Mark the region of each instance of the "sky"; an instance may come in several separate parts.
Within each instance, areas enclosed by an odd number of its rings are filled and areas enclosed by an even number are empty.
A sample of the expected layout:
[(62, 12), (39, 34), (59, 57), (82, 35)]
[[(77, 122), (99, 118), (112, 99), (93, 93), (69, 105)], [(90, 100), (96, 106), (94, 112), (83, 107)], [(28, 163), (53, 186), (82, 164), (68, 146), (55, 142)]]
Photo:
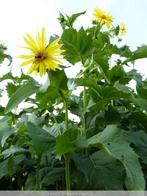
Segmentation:
[[(111, 13), (115, 19), (114, 23), (118, 24), (123, 21), (127, 27), (127, 34), (124, 39), (123, 43), (129, 45), (133, 49), (142, 44), (147, 44), (147, 11), (146, 13), (147, 5), (147, 0), (0, 0), (0, 23), (1, 27), (0, 32), (0, 42), (6, 44), (8, 48), (8, 52), (12, 55), (13, 59), (13, 73), (17, 75), (20, 71), (18, 58), (16, 58), (18, 54), (23, 53), (19, 46), (23, 44), (23, 36), (26, 32), (35, 35), (42, 26), (44, 26), (48, 35), (57, 34), (61, 36), (62, 30), (58, 22), (59, 11), (60, 12), (70, 15), (74, 13), (79, 12), (86, 10), (87, 12), (85, 16), (81, 16), (76, 24), (77, 27), (84, 25), (85, 27), (90, 25), (93, 18), (92, 13), (94, 8), (98, 7), (107, 11)], [(143, 59), (136, 62), (136, 67), (143, 75), (147, 76), (147, 59)], [(7, 71), (5, 65), (1, 65), (1, 70), (0, 77), (3, 72)]]

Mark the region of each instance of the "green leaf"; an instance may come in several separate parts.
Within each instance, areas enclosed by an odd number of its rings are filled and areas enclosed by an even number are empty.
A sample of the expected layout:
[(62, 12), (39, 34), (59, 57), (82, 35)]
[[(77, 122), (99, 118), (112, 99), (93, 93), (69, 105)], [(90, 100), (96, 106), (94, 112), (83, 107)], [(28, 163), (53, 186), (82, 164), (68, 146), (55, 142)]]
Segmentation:
[(9, 66), (12, 62), (12, 57), (4, 52), (7, 50), (7, 47), (3, 46), (5, 45), (0, 44), (0, 64), (3, 62), (6, 57), (9, 61), (9, 65), (8, 63)]
[(138, 84), (136, 87), (136, 89), (140, 97), (147, 100), (147, 81), (143, 81), (145, 82), (139, 83)]
[(147, 111), (147, 103), (146, 99), (140, 98), (134, 98), (133, 96), (132, 100), (134, 103), (144, 110)]
[(144, 58), (147, 58), (147, 45), (143, 45), (139, 47), (138, 47), (136, 51), (134, 51), (132, 59), (133, 60)]
[[(129, 145), (129, 144), (126, 140), (123, 134), (123, 131), (120, 129), (115, 125), (108, 125), (104, 130), (103, 132), (99, 133), (88, 139), (88, 144), (98, 146), (105, 150), (109, 155), (117, 159), (122, 163), (125, 168), (126, 172), (126, 176), (125, 183), (128, 190), (144, 190), (145, 186), (145, 182), (141, 168), (140, 163), (139, 165), (138, 157), (137, 155)], [(133, 168), (132, 166), (133, 164)]]
[[(90, 156), (87, 156), (83, 154), (74, 154), (73, 153), (72, 158), (75, 163), (75, 165), (78, 169), (80, 171), (84, 174), (85, 178), (85, 188), (88, 187), (89, 189), (96, 190), (123, 190), (123, 177), (124, 179), (123, 172), (123, 168), (119, 162), (114, 158), (108, 155), (108, 154), (101, 150), (94, 153)], [(79, 171), (78, 173), (78, 178), (79, 176)]]
[(11, 146), (11, 147), (3, 151), (2, 154), (3, 156), (8, 157), (16, 153), (20, 153), (27, 152), (27, 150), (23, 148), (16, 146)]
[(63, 122), (61, 123), (53, 123), (55, 124), (51, 127), (44, 126), (43, 128), (50, 134), (54, 137), (57, 137), (59, 134), (60, 136), (63, 131), (65, 127), (65, 123)]
[(14, 94), (19, 87), (20, 86), (17, 86), (12, 83), (8, 83), (6, 87), (9, 98), (10, 97)]
[(70, 18), (68, 15), (68, 19), (70, 26), (72, 26), (76, 19), (80, 16), (85, 14), (87, 12), (85, 11), (83, 12), (77, 13), (70, 16)]
[(39, 171), (41, 174), (45, 174), (43, 176), (43, 180), (42, 178), (41, 183), (45, 186), (53, 185), (56, 181), (58, 181), (62, 178), (63, 178), (65, 170), (64, 168), (54, 168), (50, 167), (52, 168), (45, 168)]
[(66, 16), (68, 15), (64, 16), (61, 12), (59, 17), (58, 20), (59, 20), (62, 27), (64, 29), (67, 27), (72, 27), (73, 25), (73, 24), (78, 17), (86, 13), (86, 11), (78, 13), (77, 13), (70, 16)]
[(47, 131), (31, 123), (28, 123), (27, 126), (27, 132), (28, 136), (32, 139), (31, 140), (29, 143), (31, 147), (32, 145), (33, 152), (37, 153), (39, 155), (43, 153), (44, 152), (48, 151), (52, 151), (54, 146), (55, 141), (54, 137), (50, 135)]
[(127, 94), (131, 94), (132, 93), (130, 88), (129, 87), (124, 85), (117, 82), (115, 82), (114, 87), (120, 91), (121, 91)]
[(116, 83), (114, 82), (119, 81), (120, 84), (126, 84), (131, 80), (131, 76), (130, 76), (126, 73), (121, 65), (117, 65), (115, 66), (110, 70), (108, 70), (108, 75), (109, 79), (111, 82), (112, 83)]
[(10, 125), (11, 117), (5, 116), (7, 117), (2, 117), (4, 118), (0, 119), (0, 142), (2, 147), (3, 147), (5, 143), (9, 136), (10, 136), (14, 133), (15, 129), (13, 127), (12, 129)]
[(123, 64), (125, 64), (129, 62), (134, 61), (138, 59), (147, 58), (147, 45), (143, 45), (139, 47), (138, 46), (137, 50), (136, 50), (133, 52), (132, 53), (128, 59), (123, 62)]
[[(9, 158), (0, 162), (0, 179), (5, 176), (10, 176), (17, 171), (18, 172), (19, 170), (18, 165), (25, 159), (24, 155), (17, 155), (13, 157), (11, 157)], [(9, 173), (10, 171), (10, 166), (11, 168), (11, 173)], [(12, 160), (13, 158), (13, 162)], [(11, 167), (10, 165), (11, 163)]]
[(12, 96), (8, 102), (8, 103), (5, 110), (6, 113), (10, 112), (11, 110), (18, 106), (18, 104), (19, 104), (31, 95), (39, 91), (39, 87), (38, 83), (37, 83), (33, 81), (29, 81), (29, 82), (18, 88), (17, 90)]
[(93, 42), (91, 36), (86, 34), (86, 31), (82, 28), (78, 31), (72, 28), (64, 30), (64, 31), (62, 35), (61, 39), (64, 45), (65, 53), (65, 57), (70, 63), (75, 64), (77, 62), (82, 60), (83, 61), (89, 57), (92, 53), (93, 46)]
[(68, 80), (66, 75), (64, 71), (65, 70), (58, 70), (56, 71), (50, 71), (48, 72), (49, 76), (50, 86), (54, 87), (60, 90), (68, 90), (67, 83)]
[(73, 152), (75, 152), (73, 151), (77, 148), (78, 138), (78, 131), (75, 129), (70, 129), (66, 131), (61, 135), (59, 135), (56, 139), (56, 153), (62, 155), (66, 153)]
[(97, 80), (93, 78), (77, 78), (75, 82), (77, 85), (78, 86), (83, 86), (92, 88), (97, 94), (100, 98), (101, 96), (99, 93), (101, 90), (100, 86), (97, 84)]

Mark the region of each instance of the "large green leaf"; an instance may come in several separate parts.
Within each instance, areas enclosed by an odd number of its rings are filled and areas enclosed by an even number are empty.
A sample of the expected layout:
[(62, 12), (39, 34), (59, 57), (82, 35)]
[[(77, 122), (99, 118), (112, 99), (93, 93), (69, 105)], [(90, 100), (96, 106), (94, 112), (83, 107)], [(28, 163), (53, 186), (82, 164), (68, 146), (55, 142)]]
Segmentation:
[(119, 160), (124, 165), (126, 172), (126, 176), (125, 183), (128, 190), (144, 190), (145, 186), (145, 181), (143, 175), (143, 171), (142, 173), (141, 167), (138, 160), (138, 156), (137, 155), (129, 145), (129, 144), (126, 140), (123, 134), (123, 131), (120, 129), (115, 125), (108, 125), (104, 131), (88, 139), (88, 144), (91, 145), (98, 146), (102, 148), (111, 156)]
[(114, 158), (108, 155), (108, 154), (101, 150), (94, 153), (91, 156), (87, 156), (83, 154), (73, 154), (72, 157), (73, 161), (74, 159), (75, 164), (79, 171), (80, 171), (84, 174), (85, 178), (85, 188), (88, 187), (93, 190), (123, 190), (123, 177), (124, 179), (123, 172), (123, 168), (119, 162)]
[(38, 83), (37, 83), (34, 81), (29, 81), (18, 89), (17, 90), (11, 97), (6, 107), (5, 112), (7, 113), (11, 111), (13, 109), (18, 106), (18, 104), (25, 100), (27, 98), (31, 95), (39, 91), (39, 87)]
[(50, 135), (47, 131), (31, 123), (28, 123), (27, 126), (27, 133), (30, 138), (31, 138), (31, 142), (30, 140), (29, 144), (32, 150), (32, 152), (37, 154), (40, 155), (45, 152), (51, 152), (53, 149), (55, 142), (55, 141), (54, 137)]
[(56, 150), (57, 154), (61, 154), (61, 155), (66, 153), (73, 152), (75, 152), (73, 151), (77, 148), (78, 140), (78, 133), (77, 129), (70, 129), (66, 131), (61, 135), (59, 135), (56, 139)]
[(64, 31), (62, 35), (61, 39), (64, 45), (65, 52), (65, 56), (68, 61), (73, 64), (75, 64), (77, 62), (82, 60), (83, 61), (84, 59), (89, 57), (92, 53), (93, 44), (91, 36), (86, 34), (86, 31), (82, 28), (78, 31), (72, 28), (64, 30)]

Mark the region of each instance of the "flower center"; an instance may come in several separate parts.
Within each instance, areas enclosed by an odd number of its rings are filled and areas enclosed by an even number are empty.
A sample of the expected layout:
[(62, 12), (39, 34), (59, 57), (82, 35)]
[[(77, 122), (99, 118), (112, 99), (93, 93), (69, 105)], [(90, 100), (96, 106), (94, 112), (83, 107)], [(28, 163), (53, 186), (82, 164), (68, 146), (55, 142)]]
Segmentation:
[(106, 15), (102, 15), (101, 18), (102, 20), (106, 20), (107, 19)]
[(47, 54), (43, 52), (39, 52), (35, 57), (35, 60), (39, 61), (43, 61), (43, 60), (47, 59)]

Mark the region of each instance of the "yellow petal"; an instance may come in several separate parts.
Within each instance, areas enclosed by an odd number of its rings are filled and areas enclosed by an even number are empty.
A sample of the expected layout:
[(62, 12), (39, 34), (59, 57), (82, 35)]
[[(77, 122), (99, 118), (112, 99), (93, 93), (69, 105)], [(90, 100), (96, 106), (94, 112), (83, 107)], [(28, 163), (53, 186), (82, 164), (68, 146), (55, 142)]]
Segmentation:
[(38, 68), (38, 64), (32, 64), (28, 71), (28, 74), (31, 74), (32, 72), (37, 70)]
[(24, 62), (19, 65), (22, 66), (23, 66), (33, 63), (33, 60), (35, 59), (29, 59), (31, 60), (24, 61)]
[[(24, 37), (25, 42), (28, 44), (30, 49), (34, 52), (38, 51), (37, 50), (37, 47), (35, 43), (31, 40), (30, 41), (31, 38), (27, 37), (29, 38)], [(28, 33), (27, 36), (29, 36)], [(34, 38), (32, 38), (32, 39), (33, 39)]]
[(59, 65), (58, 64), (54, 62), (49, 61), (47, 63), (46, 61), (46, 66), (49, 70), (52, 69), (50, 70), (55, 70), (59, 68)]
[(46, 68), (44, 64), (40, 63), (39, 68), (39, 72), (41, 77), (45, 74), (46, 70)]
[(30, 58), (34, 58), (34, 55), (19, 55), (18, 58), (29, 59)]
[(60, 38), (58, 38), (56, 39), (49, 44), (49, 47), (51, 47), (58, 43), (60, 40)]

